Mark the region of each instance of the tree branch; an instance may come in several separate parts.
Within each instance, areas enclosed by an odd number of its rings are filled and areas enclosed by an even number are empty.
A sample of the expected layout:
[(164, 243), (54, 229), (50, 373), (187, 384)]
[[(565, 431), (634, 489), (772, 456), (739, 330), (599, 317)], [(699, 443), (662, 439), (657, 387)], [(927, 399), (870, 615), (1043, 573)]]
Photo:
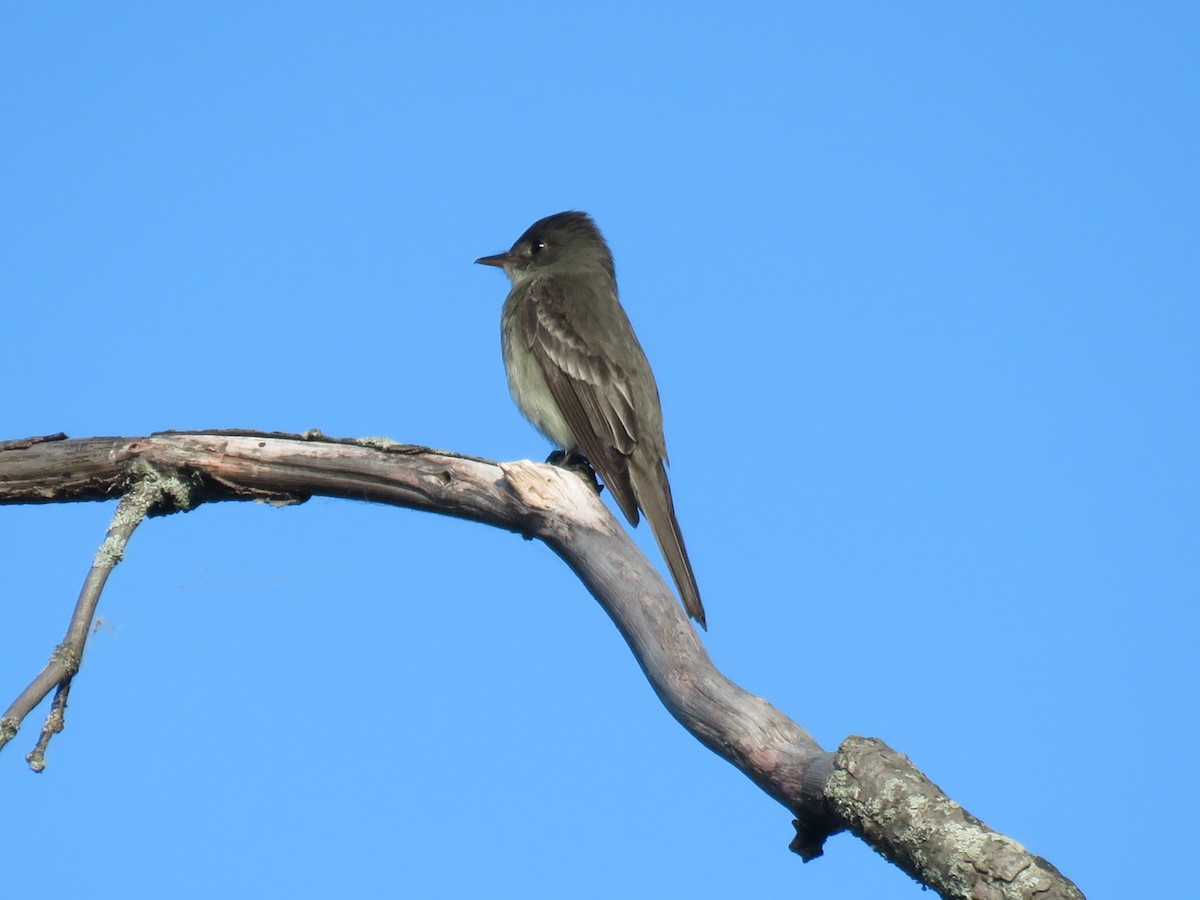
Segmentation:
[[(526, 462), (501, 463), (382, 440), (333, 440), (317, 433), (289, 435), (248, 432), (170, 432), (135, 438), (37, 439), (0, 443), (0, 504), (66, 502), (136, 496), (120, 506), (158, 515), (213, 501), (259, 499), (290, 503), (321, 495), (376, 502), (456, 516), (542, 540), (571, 567), (616, 624), (666, 709), (706, 746), (738, 768), (795, 815), (796, 836), (790, 847), (807, 861), (820, 855), (825, 838), (848, 828), (890, 860), (947, 898), (1079, 898), (1083, 895), (1050, 865), (965, 813), (903, 758), (878, 741), (849, 737), (835, 755), (823, 750), (805, 730), (765, 701), (743, 690), (717, 671), (665, 582), (582, 479), (553, 467)], [(82, 620), (85, 636), (102, 579)], [(148, 482), (174, 485), (172, 492), (145, 486)], [(83, 594), (67, 638), (76, 632)], [(119, 507), (110, 536), (121, 529)]]
[[(125, 546), (133, 532), (151, 510), (156, 507), (169, 495), (175, 508), (186, 508), (189, 502), (187, 484), (161, 478), (147, 465), (134, 466), (132, 487), (121, 498), (105, 538), (97, 552), (82, 587), (63, 641), (56, 647), (44, 669), (18, 697), (0, 719), (0, 749), (16, 735), (25, 717), (55, 688), (55, 698), (35, 748), (26, 757), (32, 769), (39, 772), (45, 768), (45, 751), (52, 736), (62, 731), (65, 724), (65, 711), (72, 682), (80, 667), (92, 620), (102, 592), (110, 573), (123, 558)], [(0, 445), (0, 449), (23, 449), (41, 441), (32, 439), (16, 447)]]

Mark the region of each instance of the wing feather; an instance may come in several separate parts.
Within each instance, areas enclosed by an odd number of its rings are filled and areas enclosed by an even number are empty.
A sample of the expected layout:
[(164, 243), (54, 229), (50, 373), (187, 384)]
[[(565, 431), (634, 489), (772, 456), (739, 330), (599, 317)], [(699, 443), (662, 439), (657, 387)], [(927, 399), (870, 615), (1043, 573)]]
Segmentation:
[(583, 453), (597, 471), (631, 524), (636, 525), (639, 520), (638, 504), (630, 476), (630, 459), (639, 441), (638, 423), (629, 376), (601, 354), (572, 317), (563, 295), (563, 287), (554, 276), (541, 276), (530, 284), (521, 318), (526, 344), (540, 368), (547, 385), (570, 428), (578, 446), (573, 448)]

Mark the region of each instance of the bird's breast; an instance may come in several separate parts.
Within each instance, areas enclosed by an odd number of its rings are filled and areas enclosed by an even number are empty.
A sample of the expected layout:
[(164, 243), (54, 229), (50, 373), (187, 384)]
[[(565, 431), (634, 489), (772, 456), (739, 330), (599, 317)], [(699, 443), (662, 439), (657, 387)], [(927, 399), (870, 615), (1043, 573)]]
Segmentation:
[(566, 450), (578, 450), (576, 440), (547, 383), (540, 364), (526, 344), (518, 317), (518, 306), (510, 297), (502, 315), (502, 351), (510, 393), (521, 412), (542, 434), (559, 447)]

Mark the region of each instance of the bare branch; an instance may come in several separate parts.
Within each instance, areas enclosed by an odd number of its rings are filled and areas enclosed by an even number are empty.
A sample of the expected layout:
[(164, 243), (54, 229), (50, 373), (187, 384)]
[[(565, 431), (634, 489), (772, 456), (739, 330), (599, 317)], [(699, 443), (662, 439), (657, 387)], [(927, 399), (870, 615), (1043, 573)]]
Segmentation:
[(825, 792), (839, 820), (883, 856), (943, 897), (1000, 900), (1083, 900), (1083, 894), (1049, 862), (1031, 853), (1015, 841), (991, 829), (951, 800), (904, 756), (877, 739), (851, 736), (837, 750), (834, 771)]
[[(16, 735), (24, 718), (55, 688), (54, 701), (36, 746), (26, 757), (32, 769), (41, 772), (45, 766), (45, 751), (52, 736), (62, 731), (65, 724), (65, 712), (72, 682), (81, 665), (84, 650), (99, 599), (111, 571), (122, 560), (126, 544), (133, 532), (151, 510), (162, 505), (164, 499), (169, 497), (173, 508), (187, 508), (189, 487), (186, 483), (161, 478), (145, 464), (132, 466), (131, 477), (136, 479), (127, 493), (122, 496), (103, 542), (97, 552), (85, 579), (63, 640), (54, 650), (46, 666), (0, 718), (0, 749)], [(42, 441), (34, 439), (26, 442), (12, 442), (0, 449), (25, 449)]]
[(174, 433), (146, 437), (0, 443), (0, 504), (66, 502), (121, 497), (150, 471), (175, 488), (147, 504), (149, 515), (221, 500), (265, 499), (288, 504), (321, 495), (383, 503), (446, 514), (499, 527), (543, 541), (571, 567), (616, 624), (663, 704), (697, 739), (738, 768), (795, 815), (792, 849), (806, 860), (819, 856), (828, 835), (847, 829), (945, 898), (1080, 898), (1078, 890), (1045, 861), (983, 825), (952, 802), (901, 755), (872, 739), (848, 738), (836, 755), (823, 750), (805, 730), (765, 701), (738, 687), (715, 668), (668, 586), (581, 478), (553, 467), (526, 462), (500, 463), (378, 439), (334, 440), (320, 434), (288, 435), (248, 432)]
[(68, 436), (64, 433), (59, 432), (51, 435), (41, 436), (37, 436), (21, 439), (0, 441), (0, 451), (12, 449), (23, 449), (38, 443), (67, 440)]

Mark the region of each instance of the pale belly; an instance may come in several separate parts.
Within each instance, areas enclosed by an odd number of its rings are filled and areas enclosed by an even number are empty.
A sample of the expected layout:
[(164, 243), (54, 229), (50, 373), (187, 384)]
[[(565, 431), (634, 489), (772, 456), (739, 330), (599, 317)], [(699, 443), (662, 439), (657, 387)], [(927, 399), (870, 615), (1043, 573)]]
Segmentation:
[(502, 332), (502, 350), (510, 393), (521, 412), (540, 432), (556, 445), (566, 450), (578, 450), (577, 444), (570, 428), (554, 400), (539, 365), (522, 340), (510, 336), (516, 329), (505, 328)]

